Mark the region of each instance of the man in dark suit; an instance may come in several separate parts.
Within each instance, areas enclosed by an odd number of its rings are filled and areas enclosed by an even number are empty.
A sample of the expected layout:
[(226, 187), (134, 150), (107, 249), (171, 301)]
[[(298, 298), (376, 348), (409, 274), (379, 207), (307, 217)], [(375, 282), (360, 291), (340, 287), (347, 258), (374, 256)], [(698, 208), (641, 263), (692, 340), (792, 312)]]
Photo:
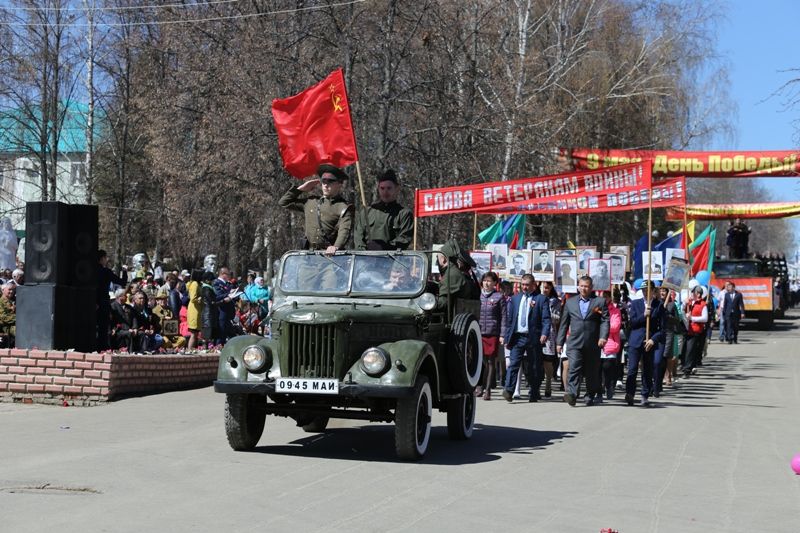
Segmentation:
[(548, 301), (544, 295), (532, 292), (537, 288), (532, 274), (524, 274), (520, 283), (522, 291), (511, 298), (508, 304), (505, 323), (503, 325), (503, 339), (510, 351), (510, 364), (507, 370), (505, 385), (502, 396), (511, 403), (520, 367), (523, 363), (523, 358), (527, 358), (527, 363), (524, 367), (530, 388), (529, 402), (537, 402), (540, 398), (540, 387), (543, 377), (542, 345), (546, 342), (550, 332), (550, 314)]
[[(602, 392), (600, 351), (607, 341), (609, 333), (609, 312), (604, 298), (592, 296), (592, 277), (582, 276), (578, 282), (578, 296), (568, 299), (561, 314), (561, 321), (556, 343), (558, 352), (566, 348), (569, 362), (568, 390), (563, 399), (571, 406), (575, 406), (578, 388), (582, 377), (586, 378), (586, 390), (585, 403), (591, 406), (594, 402), (594, 397)], [(570, 336), (567, 342), (567, 331), (569, 330)]]
[(725, 340), (727, 340), (729, 344), (738, 342), (739, 322), (745, 315), (745, 309), (742, 294), (735, 290), (735, 284), (731, 281), (727, 281), (725, 287), (725, 291), (722, 306), (722, 311), (724, 319)]
[[(628, 312), (631, 329), (628, 340), (628, 357), (625, 400), (628, 405), (633, 405), (635, 396), (638, 371), (640, 360), (642, 364), (642, 386), (641, 391), (642, 397), (641, 404), (644, 408), (650, 406), (649, 397), (655, 390), (653, 379), (655, 363), (656, 346), (664, 341), (664, 333), (662, 329), (662, 320), (664, 316), (664, 308), (659, 298), (659, 293), (650, 282), (650, 289), (646, 280), (642, 288), (643, 297), (632, 300)], [(647, 335), (647, 328), (648, 316), (649, 320), (649, 339)], [(648, 294), (652, 298), (649, 304), (646, 303)]]

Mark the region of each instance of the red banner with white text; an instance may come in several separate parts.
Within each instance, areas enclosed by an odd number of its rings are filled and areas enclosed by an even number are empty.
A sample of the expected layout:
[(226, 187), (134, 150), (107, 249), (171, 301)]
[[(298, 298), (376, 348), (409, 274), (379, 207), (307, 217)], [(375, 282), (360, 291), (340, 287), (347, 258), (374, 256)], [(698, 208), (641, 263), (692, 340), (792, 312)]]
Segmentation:
[(597, 170), (649, 160), (653, 161), (652, 176), (656, 178), (671, 176), (716, 177), (793, 177), (800, 175), (800, 151), (787, 150), (773, 151), (716, 151), (694, 152), (659, 150), (631, 150), (576, 148), (560, 148), (559, 155), (564, 163), (572, 166), (577, 170)]
[(589, 205), (590, 199), (596, 197), (609, 198), (605, 205), (618, 205), (638, 202), (643, 190), (645, 195), (651, 184), (651, 175), (649, 161), (597, 171), (587, 171), (535, 177), (506, 181), (474, 184), (433, 189), (417, 190), (415, 200), (415, 216), (420, 217), (479, 211), (483, 213), (508, 212), (507, 207), (525, 204), (547, 204), (559, 205), (564, 202), (568, 205)]
[[(535, 215), (540, 214), (578, 214), (603, 213), (645, 209), (649, 209), (649, 197), (650, 187), (640, 187), (632, 190), (601, 193), (591, 193), (575, 198), (564, 200), (549, 199), (542, 201), (527, 201), (515, 202), (502, 207), (477, 210), (481, 214), (510, 214), (514, 213)], [(685, 178), (681, 176), (652, 182), (653, 208), (661, 208), (679, 206), (683, 205), (686, 193), (685, 184)]]

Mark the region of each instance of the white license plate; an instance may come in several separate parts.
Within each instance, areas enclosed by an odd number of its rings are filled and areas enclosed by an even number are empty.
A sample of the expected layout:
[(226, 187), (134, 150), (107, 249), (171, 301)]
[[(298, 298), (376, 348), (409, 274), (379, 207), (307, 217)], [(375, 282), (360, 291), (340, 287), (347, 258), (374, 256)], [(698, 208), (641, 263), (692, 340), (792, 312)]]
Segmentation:
[(330, 394), (335, 395), (339, 393), (338, 380), (334, 379), (317, 379), (295, 378), (278, 378), (276, 381), (276, 392), (291, 393), (320, 394)]

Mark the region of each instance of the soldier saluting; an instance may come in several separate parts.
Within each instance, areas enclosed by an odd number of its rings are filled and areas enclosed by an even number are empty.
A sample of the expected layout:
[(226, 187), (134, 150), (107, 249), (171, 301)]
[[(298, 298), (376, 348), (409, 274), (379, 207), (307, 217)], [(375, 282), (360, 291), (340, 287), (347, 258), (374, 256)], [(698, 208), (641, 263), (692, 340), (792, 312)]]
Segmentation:
[[(323, 250), (328, 254), (333, 254), (336, 250), (344, 248), (349, 241), (353, 223), (353, 207), (341, 195), (343, 184), (348, 177), (344, 171), (330, 164), (321, 164), (316, 172), (320, 179), (312, 179), (287, 191), (279, 201), (279, 206), (296, 211), (303, 212), (305, 216), (305, 249), (316, 250)], [(322, 191), (322, 196), (311, 192), (320, 184)]]
[(354, 240), (356, 249), (361, 250), (368, 249), (387, 250), (408, 249), (413, 237), (413, 214), (411, 210), (400, 205), (396, 200), (400, 189), (395, 170), (389, 169), (377, 177), (379, 201), (374, 203), (364, 210), (359, 210), (356, 217)]

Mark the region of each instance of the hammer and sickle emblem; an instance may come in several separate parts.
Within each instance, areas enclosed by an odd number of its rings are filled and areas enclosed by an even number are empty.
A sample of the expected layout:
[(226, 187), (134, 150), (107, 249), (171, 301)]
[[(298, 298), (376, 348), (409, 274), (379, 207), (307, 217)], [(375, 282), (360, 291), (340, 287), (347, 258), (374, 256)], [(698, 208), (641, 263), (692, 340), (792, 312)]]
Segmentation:
[(334, 111), (343, 112), (343, 107), (341, 102), (343, 97), (335, 92), (336, 88), (332, 83), (329, 87), (331, 95), (331, 99)]

